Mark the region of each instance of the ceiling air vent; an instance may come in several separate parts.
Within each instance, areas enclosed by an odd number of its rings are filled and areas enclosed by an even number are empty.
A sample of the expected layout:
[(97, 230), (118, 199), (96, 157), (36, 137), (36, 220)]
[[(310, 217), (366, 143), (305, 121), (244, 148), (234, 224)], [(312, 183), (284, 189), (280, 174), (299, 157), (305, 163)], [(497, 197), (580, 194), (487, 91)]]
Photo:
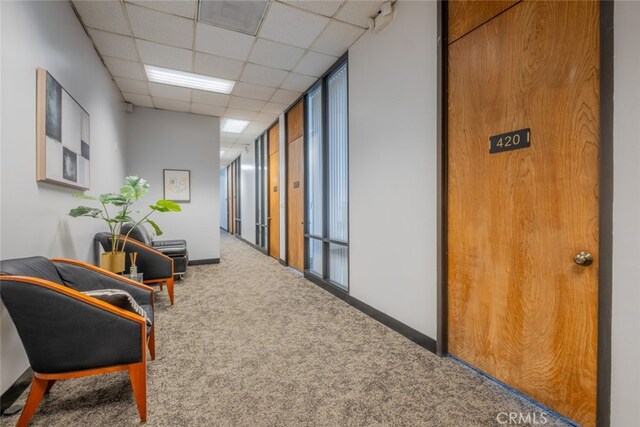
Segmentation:
[(252, 1), (248, 0), (240, 1), (208, 0), (199, 0), (199, 6), (198, 21), (208, 23), (220, 27), (231, 30), (254, 36), (256, 35), (267, 6), (268, 1)]

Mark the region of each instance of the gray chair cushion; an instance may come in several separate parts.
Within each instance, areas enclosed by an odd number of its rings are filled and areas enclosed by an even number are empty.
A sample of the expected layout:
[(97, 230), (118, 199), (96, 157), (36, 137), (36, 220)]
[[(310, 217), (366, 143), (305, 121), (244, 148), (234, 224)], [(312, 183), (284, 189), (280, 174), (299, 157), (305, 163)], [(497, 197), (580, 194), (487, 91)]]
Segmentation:
[(40, 256), (31, 257), (5, 260), (0, 261), (0, 273), (9, 275), (33, 277), (50, 281), (58, 284), (65, 285), (54, 264), (47, 258)]

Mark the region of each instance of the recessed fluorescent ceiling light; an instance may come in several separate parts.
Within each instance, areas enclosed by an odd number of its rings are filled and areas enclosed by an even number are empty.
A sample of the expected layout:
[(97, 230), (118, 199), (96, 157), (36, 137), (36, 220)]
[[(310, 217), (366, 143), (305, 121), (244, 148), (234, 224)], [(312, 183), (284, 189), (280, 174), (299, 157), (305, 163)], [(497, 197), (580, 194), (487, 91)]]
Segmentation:
[(245, 130), (249, 123), (248, 121), (242, 120), (223, 118), (222, 125), (222, 131), (230, 133), (241, 133)]
[(148, 65), (144, 65), (149, 81), (159, 83), (183, 87), (227, 94), (230, 94), (236, 82), (203, 75), (180, 71)]
[(199, 7), (198, 20), (204, 22), (227, 29), (255, 36), (257, 32), (265, 12), (268, 1), (255, 1), (245, 0), (241, 1), (207, 0), (200, 0)]

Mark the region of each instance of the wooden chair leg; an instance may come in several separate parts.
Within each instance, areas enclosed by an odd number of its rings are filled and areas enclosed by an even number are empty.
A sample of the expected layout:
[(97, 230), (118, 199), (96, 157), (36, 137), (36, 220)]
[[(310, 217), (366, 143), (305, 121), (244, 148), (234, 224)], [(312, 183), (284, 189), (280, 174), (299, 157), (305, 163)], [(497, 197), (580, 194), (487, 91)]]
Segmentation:
[(172, 277), (166, 281), (167, 287), (171, 305), (175, 304), (174, 303), (174, 283), (175, 279)]
[(146, 362), (141, 362), (129, 365), (129, 375), (140, 418), (142, 422), (146, 422), (147, 413), (146, 404)]
[(20, 417), (15, 427), (26, 427), (33, 416), (41, 401), (44, 395), (50, 381), (41, 379), (34, 376), (32, 380), (31, 388), (28, 399), (23, 409)]
[(164, 290), (163, 289), (163, 282), (160, 282), (159, 285), (160, 291)]
[(151, 359), (151, 360), (155, 360), (155, 326), (153, 326), (151, 330), (151, 332), (148, 338), (148, 344), (149, 352)]
[(45, 391), (45, 394), (48, 394), (53, 386), (56, 382), (58, 380), (49, 380)]

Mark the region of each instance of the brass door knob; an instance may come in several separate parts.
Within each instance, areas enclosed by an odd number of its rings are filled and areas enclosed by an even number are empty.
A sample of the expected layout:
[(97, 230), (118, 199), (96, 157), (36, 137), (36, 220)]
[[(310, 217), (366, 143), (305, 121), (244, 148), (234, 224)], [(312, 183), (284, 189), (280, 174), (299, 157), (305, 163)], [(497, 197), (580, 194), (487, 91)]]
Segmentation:
[(590, 253), (586, 252), (579, 252), (574, 258), (574, 262), (577, 264), (585, 267), (591, 265), (593, 262), (593, 257)]

